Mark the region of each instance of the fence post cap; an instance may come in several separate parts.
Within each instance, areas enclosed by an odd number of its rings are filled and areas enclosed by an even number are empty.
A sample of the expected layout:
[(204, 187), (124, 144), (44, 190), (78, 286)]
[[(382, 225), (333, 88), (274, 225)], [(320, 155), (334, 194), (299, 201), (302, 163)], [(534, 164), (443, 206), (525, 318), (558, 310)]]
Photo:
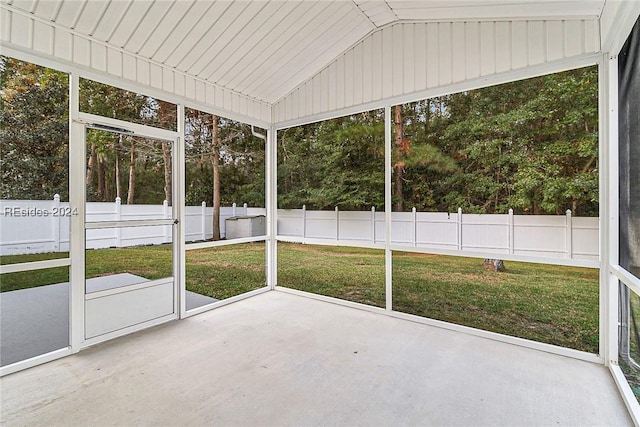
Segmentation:
[(55, 194), (54, 197), (54, 201), (59, 202), (60, 200), (60, 196), (59, 194)]
[(513, 215), (513, 210), (511, 207), (508, 212), (510, 214), (508, 215)]
[(115, 203), (119, 204), (121, 203), (121, 199), (120, 197), (116, 197), (115, 202)]
[(572, 213), (573, 212), (569, 209), (566, 210), (566, 215), (570, 216)]
[(234, 203), (232, 203), (232, 207), (237, 207), (237, 205), (234, 201)]
[(202, 207), (206, 207), (206, 202), (204, 201), (202, 201), (201, 204)]
[(168, 205), (168, 201), (166, 200), (163, 201), (163, 206), (167, 207)]
[(462, 209), (460, 206), (458, 209), (458, 213), (461, 214), (462, 214)]

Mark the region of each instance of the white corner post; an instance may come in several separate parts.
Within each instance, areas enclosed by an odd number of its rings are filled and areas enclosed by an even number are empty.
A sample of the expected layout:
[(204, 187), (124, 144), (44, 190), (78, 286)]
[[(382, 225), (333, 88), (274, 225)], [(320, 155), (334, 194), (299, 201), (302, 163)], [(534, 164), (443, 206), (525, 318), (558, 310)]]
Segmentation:
[(267, 285), (272, 291), (277, 284), (277, 184), (277, 130), (273, 125), (267, 130), (266, 149), (266, 199), (267, 221), (267, 232), (266, 263)]
[(565, 213), (565, 241), (566, 259), (573, 259), (573, 233), (572, 210), (567, 209)]
[[(53, 245), (53, 252), (60, 252), (60, 223), (62, 219), (62, 215), (55, 215), (51, 217), (51, 225)], [(53, 200), (52, 208), (51, 212), (60, 212), (60, 195), (55, 193)]]
[(70, 258), (71, 262), (69, 278), (70, 282), (70, 304), (69, 311), (70, 315), (69, 330), (71, 350), (78, 353), (84, 341), (85, 275), (85, 137), (85, 126), (79, 122), (79, 77), (77, 73), (70, 73), (69, 78), (69, 198), (71, 211), (75, 213), (70, 218)]
[(600, 125), (599, 130), (600, 206), (600, 328), (600, 353), (607, 366), (618, 363), (618, 342), (619, 282), (616, 276), (611, 272), (611, 266), (618, 264), (619, 244), (618, 220), (619, 210), (618, 205), (619, 177), (618, 154), (618, 65), (617, 56), (605, 54), (599, 64), (599, 93)]
[(391, 224), (392, 202), (392, 190), (391, 186), (392, 174), (392, 161), (391, 156), (392, 152), (391, 141), (392, 121), (391, 110), (391, 106), (385, 106), (384, 118), (385, 128), (385, 219), (385, 276), (386, 302), (385, 307), (387, 311), (392, 311), (392, 263), (391, 240)]
[(510, 208), (508, 212), (508, 222), (509, 226), (508, 235), (508, 240), (509, 254), (514, 254), (514, 245), (515, 241), (514, 236), (515, 236), (514, 227), (514, 216), (513, 209)]
[[(178, 319), (186, 317), (186, 250), (185, 252), (186, 230), (185, 185), (186, 179), (185, 156), (185, 108), (183, 104), (177, 104), (177, 127), (178, 137), (173, 148), (172, 166), (174, 179), (173, 186), (173, 217), (179, 220), (178, 224), (173, 226), (174, 228), (173, 240), (174, 244), (174, 267), (178, 270), (174, 272), (174, 276), (178, 283), (174, 287), (176, 294), (175, 299)], [(203, 228), (203, 236), (207, 229)]]

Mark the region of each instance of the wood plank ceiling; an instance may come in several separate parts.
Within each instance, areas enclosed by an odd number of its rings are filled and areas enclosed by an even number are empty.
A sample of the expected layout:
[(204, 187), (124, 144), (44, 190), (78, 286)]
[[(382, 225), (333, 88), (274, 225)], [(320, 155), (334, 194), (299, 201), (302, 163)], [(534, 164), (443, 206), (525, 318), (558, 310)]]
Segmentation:
[(250, 1), (176, 0), (1, 0), (39, 18), (81, 34), (236, 92), (269, 103), (274, 103), (322, 69), (338, 56), (376, 29), (395, 22), (438, 21), (596, 18), (600, 16), (605, 0), (497, 0), (349, 1), (293, 1), (271, 0)]

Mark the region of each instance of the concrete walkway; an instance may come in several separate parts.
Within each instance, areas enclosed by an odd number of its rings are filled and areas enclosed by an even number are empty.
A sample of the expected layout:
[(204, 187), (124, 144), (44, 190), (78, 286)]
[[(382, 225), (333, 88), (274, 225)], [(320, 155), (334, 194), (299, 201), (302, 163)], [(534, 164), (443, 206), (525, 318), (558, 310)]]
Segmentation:
[(607, 368), (598, 365), (280, 292), (269, 292), (218, 309), (108, 342), (72, 356), (1, 378), (1, 424), (8, 426), (58, 425), (63, 426), (148, 425), (221, 426), (429, 426), (626, 426), (632, 424)]
[[(0, 366), (5, 366), (23, 360), (67, 347), (69, 343), (69, 282), (0, 293)], [(88, 293), (111, 289), (148, 281), (149, 280), (129, 273), (123, 273), (108, 276), (86, 279), (86, 288)], [(218, 301), (213, 298), (187, 291), (186, 296), (186, 304), (188, 310)]]

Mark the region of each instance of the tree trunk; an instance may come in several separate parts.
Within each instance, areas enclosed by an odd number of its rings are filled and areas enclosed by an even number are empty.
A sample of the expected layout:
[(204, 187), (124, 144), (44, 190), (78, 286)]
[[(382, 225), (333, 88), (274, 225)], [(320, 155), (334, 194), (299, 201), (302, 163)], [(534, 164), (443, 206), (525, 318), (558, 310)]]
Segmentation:
[(94, 142), (91, 142), (90, 155), (87, 163), (86, 180), (86, 187), (89, 188), (93, 185), (94, 170), (96, 165), (96, 156), (97, 158), (96, 150), (96, 146)]
[(98, 159), (98, 185), (97, 192), (98, 200), (104, 202), (106, 201), (106, 190), (105, 186), (106, 180), (106, 165), (101, 155)]
[(127, 200), (127, 204), (134, 204), (135, 186), (135, 164), (136, 160), (135, 155), (135, 142), (131, 141), (130, 153), (129, 176), (129, 182)]
[(172, 206), (172, 171), (171, 148), (167, 142), (163, 141), (162, 144), (162, 149), (164, 165), (164, 178), (165, 182), (164, 186), (165, 196), (165, 200), (168, 202), (169, 206)]
[(396, 174), (395, 178), (396, 188), (396, 196), (397, 200), (396, 205), (396, 211), (402, 212), (404, 207), (403, 178), (404, 164), (402, 160), (403, 156), (403, 123), (402, 106), (398, 104), (395, 108), (395, 143), (398, 149), (398, 158), (396, 164)]
[(219, 123), (219, 116), (213, 115), (210, 129), (211, 139), (211, 149), (212, 147), (210, 158), (213, 169), (213, 240), (220, 240), (220, 165), (220, 146)]
[[(171, 144), (163, 140), (162, 145), (161, 144), (164, 166), (164, 185), (165, 199), (168, 203), (172, 207), (172, 156)], [(158, 117), (161, 124), (166, 124), (175, 123), (176, 119), (176, 105), (164, 101), (158, 100)]]
[(119, 135), (117, 140), (114, 142), (115, 146), (115, 161), (114, 172), (115, 178), (116, 194), (116, 198), (121, 198), (120, 172), (119, 156), (121, 141), (122, 143), (122, 135)]
[(431, 108), (430, 110), (431, 105), (431, 101), (427, 98), (425, 105), (426, 105), (425, 112), (424, 132), (425, 134), (425, 141), (428, 141), (429, 133), (429, 128), (431, 116)]

